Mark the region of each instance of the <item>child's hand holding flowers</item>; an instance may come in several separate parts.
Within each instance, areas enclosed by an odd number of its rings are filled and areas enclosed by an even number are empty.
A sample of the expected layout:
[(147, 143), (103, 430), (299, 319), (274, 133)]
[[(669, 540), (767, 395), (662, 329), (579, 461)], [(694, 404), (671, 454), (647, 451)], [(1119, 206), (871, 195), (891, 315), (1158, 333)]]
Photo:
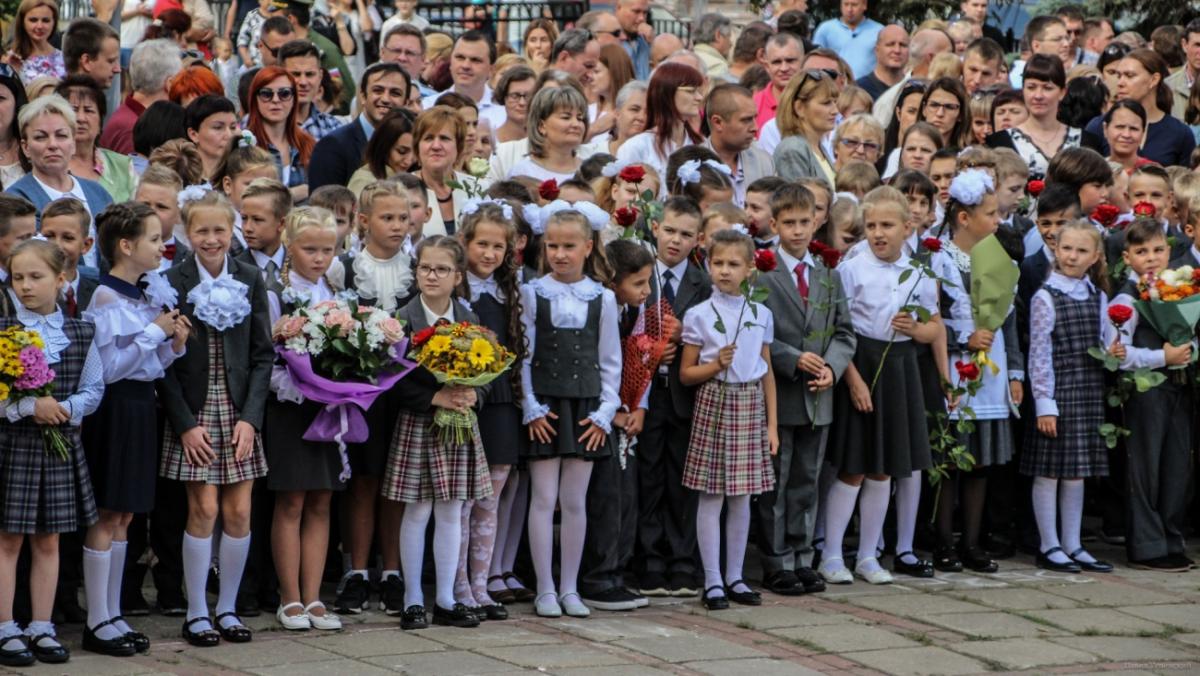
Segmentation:
[(35, 398), (34, 407), (34, 418), (37, 423), (43, 425), (60, 425), (69, 421), (69, 414), (63, 406), (51, 396), (43, 396)]

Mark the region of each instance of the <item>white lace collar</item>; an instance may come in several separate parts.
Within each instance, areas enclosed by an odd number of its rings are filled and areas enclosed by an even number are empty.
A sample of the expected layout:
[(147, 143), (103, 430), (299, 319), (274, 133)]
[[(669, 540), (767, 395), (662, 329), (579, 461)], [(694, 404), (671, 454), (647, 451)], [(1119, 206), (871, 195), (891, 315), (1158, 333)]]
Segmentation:
[(355, 286), (360, 296), (372, 299), (383, 309), (388, 312), (395, 311), (399, 297), (407, 295), (412, 285), (413, 277), (410, 257), (401, 250), (390, 259), (382, 260), (375, 257), (365, 248), (353, 260), (353, 265)]
[(600, 295), (605, 289), (600, 283), (586, 276), (576, 282), (569, 284), (555, 280), (551, 275), (545, 275), (529, 283), (537, 295), (549, 300), (553, 300), (563, 296), (572, 296), (581, 301), (588, 302)]
[(971, 269), (970, 256), (959, 247), (951, 240), (947, 240), (943, 246), (943, 250), (950, 258), (950, 259), (961, 273), (970, 273)]

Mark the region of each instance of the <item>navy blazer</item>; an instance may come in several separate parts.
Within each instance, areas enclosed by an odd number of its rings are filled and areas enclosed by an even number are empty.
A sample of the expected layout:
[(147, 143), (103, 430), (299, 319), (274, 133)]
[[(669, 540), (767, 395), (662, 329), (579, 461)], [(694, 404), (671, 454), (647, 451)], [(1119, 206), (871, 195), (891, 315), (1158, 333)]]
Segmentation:
[(354, 172), (364, 164), (367, 139), (360, 120), (357, 116), (347, 124), (335, 130), (323, 138), (317, 143), (310, 159), (308, 171), (308, 184), (311, 192), (325, 185), (347, 185)]

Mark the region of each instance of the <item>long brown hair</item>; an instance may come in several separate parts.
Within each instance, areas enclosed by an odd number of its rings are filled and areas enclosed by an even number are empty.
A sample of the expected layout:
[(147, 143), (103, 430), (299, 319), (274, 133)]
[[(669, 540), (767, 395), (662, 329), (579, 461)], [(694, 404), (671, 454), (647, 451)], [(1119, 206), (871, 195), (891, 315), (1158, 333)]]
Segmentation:
[[(297, 119), (298, 102), (295, 95), (296, 85), (294, 78), (283, 68), (276, 66), (269, 66), (261, 69), (253, 79), (248, 94), (249, 106), (247, 128), (253, 133), (261, 147), (268, 148), (268, 138), (266, 132), (266, 123), (261, 114), (257, 98), (257, 92), (275, 79), (286, 78), (293, 90), (292, 105), (285, 123), (285, 134), (290, 145), (298, 151), (301, 165), (307, 167), (316, 142), (310, 134), (300, 128)], [(283, 158), (283, 162), (288, 162), (288, 158)]]
[(608, 44), (601, 48), (600, 62), (609, 70), (610, 86), (608, 91), (599, 93), (602, 104), (609, 106), (615, 106), (616, 96), (627, 83), (635, 79), (635, 74), (632, 62), (626, 51), (618, 44)]
[(52, 33), (57, 32), (60, 16), (58, 3), (53, 0), (23, 0), (17, 10), (14, 26), (13, 51), (23, 59), (29, 58), (33, 49), (33, 42), (24, 27), (24, 21), (29, 12), (40, 7), (48, 7), (52, 13)]
[[(478, 210), (464, 218), (458, 232), (464, 245), (469, 247), (476, 235), (477, 229), (482, 223), (490, 223), (501, 227), (505, 234), (506, 249), (501, 263), (494, 273), (495, 280), (504, 297), (503, 304), (507, 319), (507, 327), (510, 345), (505, 345), (515, 354), (517, 363), (523, 359), (528, 349), (523, 323), (521, 319), (520, 276), (521, 265), (517, 261), (516, 245), (518, 232), (515, 224), (505, 217), (501, 206), (486, 203), (480, 205)], [(515, 395), (520, 400), (520, 369), (511, 369), (511, 380)]]
[(647, 94), (647, 119), (645, 128), (655, 135), (654, 147), (657, 153), (664, 158), (668, 155), (666, 148), (671, 141), (677, 128), (682, 127), (692, 143), (699, 144), (705, 139), (681, 118), (675, 104), (675, 95), (678, 88), (683, 86), (702, 87), (704, 83), (703, 76), (694, 68), (686, 64), (674, 63), (666, 63), (659, 66), (651, 77)]
[(1155, 102), (1160, 111), (1170, 115), (1173, 105), (1173, 94), (1170, 87), (1165, 81), (1170, 74), (1166, 61), (1159, 53), (1152, 49), (1144, 48), (1131, 51), (1124, 58), (1136, 61), (1151, 75), (1159, 74), (1160, 78), (1155, 91)]

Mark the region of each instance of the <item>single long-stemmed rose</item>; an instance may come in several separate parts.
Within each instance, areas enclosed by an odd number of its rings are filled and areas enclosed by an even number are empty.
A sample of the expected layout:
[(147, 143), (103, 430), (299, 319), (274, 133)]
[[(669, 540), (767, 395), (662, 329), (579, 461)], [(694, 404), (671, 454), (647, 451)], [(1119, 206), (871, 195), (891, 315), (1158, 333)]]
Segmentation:
[[(755, 250), (753, 263), (755, 268), (747, 279), (743, 280), (738, 288), (743, 299), (736, 322), (735, 330), (732, 338), (727, 345), (735, 345), (743, 327), (751, 325), (750, 321), (743, 321), (747, 307), (755, 320), (758, 316), (758, 305), (764, 302), (769, 292), (767, 287), (757, 285), (758, 275), (775, 270), (777, 264), (777, 260), (772, 250)], [(713, 310), (716, 317), (713, 328), (723, 335), (728, 336), (727, 328), (718, 310), (713, 304)], [(722, 407), (726, 384), (724, 380), (719, 380), (720, 389), (717, 408), (719, 417)]]
[[(898, 282), (902, 285), (915, 273), (917, 276), (898, 312), (916, 314), (919, 322), (927, 322), (930, 318), (930, 312), (925, 308), (912, 302), (922, 279), (927, 278), (939, 281), (944, 284), (948, 284), (947, 280), (941, 280), (931, 266), (928, 255), (941, 251), (941, 240), (934, 237), (927, 237), (920, 241), (917, 252), (909, 260), (910, 269), (900, 273)], [(870, 392), (873, 393), (896, 337), (894, 329), (881, 357), (880, 362), (870, 383)]]

